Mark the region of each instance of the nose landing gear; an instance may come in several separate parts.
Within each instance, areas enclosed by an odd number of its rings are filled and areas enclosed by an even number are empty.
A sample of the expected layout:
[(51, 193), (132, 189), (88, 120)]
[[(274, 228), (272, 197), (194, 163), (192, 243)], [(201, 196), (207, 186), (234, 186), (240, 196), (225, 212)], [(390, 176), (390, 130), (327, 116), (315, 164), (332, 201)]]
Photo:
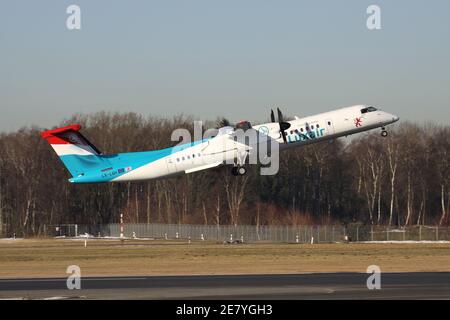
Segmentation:
[(388, 135), (388, 131), (384, 128), (386, 127), (382, 127), (381, 136), (383, 137), (387, 137)]

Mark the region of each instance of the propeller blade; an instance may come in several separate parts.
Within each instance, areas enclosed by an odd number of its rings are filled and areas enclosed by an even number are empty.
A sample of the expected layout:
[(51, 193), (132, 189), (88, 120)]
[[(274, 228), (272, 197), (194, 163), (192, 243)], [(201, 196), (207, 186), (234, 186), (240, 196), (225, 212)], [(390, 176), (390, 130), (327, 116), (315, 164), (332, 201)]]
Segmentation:
[(283, 116), (281, 111), (277, 106), (278, 118), (278, 122), (281, 122), (279, 123), (283, 122)]
[(287, 133), (284, 131), (291, 127), (291, 124), (287, 122), (284, 122), (283, 115), (280, 109), (278, 107), (277, 110), (278, 116), (278, 120), (280, 131), (280, 133), (282, 137), (284, 142), (287, 143)]
[(275, 117), (273, 109), (271, 109), (271, 122), (276, 122), (275, 119)]

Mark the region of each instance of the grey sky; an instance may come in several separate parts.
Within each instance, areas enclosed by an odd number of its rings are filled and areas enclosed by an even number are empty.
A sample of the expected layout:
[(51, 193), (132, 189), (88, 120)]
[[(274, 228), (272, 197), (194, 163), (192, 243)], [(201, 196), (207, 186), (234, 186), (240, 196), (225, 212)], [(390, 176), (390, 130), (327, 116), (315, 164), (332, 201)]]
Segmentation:
[[(139, 113), (171, 116), (180, 113), (191, 114), (200, 120), (223, 115), (233, 120), (249, 119), (257, 121), (267, 119), (272, 106), (280, 106), (289, 115), (308, 115), (338, 107), (362, 103), (372, 104), (411, 121), (434, 121), (447, 125), (450, 120), (450, 4), (449, 0), (421, 1), (402, 0), (390, 1), (302, 1), (212, 0), (174, 1), (97, 1), (74, 0), (6, 1), (0, 0), (0, 131), (7, 131), (33, 124), (43, 127), (51, 127), (76, 112), (113, 111), (134, 111)], [(366, 27), (366, 8), (371, 4), (380, 5), (382, 12), (382, 31), (369, 31)], [(80, 5), (82, 12), (82, 31), (66, 30), (66, 8), (71, 4)]]

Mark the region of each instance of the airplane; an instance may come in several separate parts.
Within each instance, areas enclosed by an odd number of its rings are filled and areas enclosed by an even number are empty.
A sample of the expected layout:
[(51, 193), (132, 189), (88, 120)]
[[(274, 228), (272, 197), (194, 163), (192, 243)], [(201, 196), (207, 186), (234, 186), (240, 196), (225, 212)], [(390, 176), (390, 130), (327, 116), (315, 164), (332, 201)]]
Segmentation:
[(217, 135), (204, 139), (159, 150), (110, 154), (103, 154), (86, 138), (80, 132), (81, 126), (77, 124), (55, 129), (43, 131), (41, 135), (53, 148), (71, 175), (69, 182), (76, 184), (91, 183), (101, 183), (161, 179), (182, 175), (213, 168), (232, 163), (231, 173), (237, 177), (246, 174), (246, 159), (256, 148), (235, 140), (235, 135), (238, 130), (252, 130), (265, 137), (278, 145), (280, 151), (291, 148), (334, 139), (374, 129), (381, 128), (381, 136), (386, 137), (388, 133), (385, 127), (399, 120), (398, 116), (379, 110), (373, 106), (365, 105), (357, 105), (301, 118), (297, 117), (292, 120), (285, 120), (281, 111), (278, 107), (276, 120), (275, 113), (271, 109), (271, 122), (252, 126), (249, 121), (242, 121), (233, 126), (229, 125), (219, 128)]

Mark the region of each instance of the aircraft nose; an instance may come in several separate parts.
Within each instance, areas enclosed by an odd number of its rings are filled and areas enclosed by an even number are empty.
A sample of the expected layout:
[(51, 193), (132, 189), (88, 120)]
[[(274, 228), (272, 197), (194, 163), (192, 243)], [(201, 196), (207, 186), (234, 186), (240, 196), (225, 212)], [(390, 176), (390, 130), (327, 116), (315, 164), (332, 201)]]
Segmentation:
[(400, 119), (397, 115), (393, 115), (393, 122), (395, 122), (399, 120)]

